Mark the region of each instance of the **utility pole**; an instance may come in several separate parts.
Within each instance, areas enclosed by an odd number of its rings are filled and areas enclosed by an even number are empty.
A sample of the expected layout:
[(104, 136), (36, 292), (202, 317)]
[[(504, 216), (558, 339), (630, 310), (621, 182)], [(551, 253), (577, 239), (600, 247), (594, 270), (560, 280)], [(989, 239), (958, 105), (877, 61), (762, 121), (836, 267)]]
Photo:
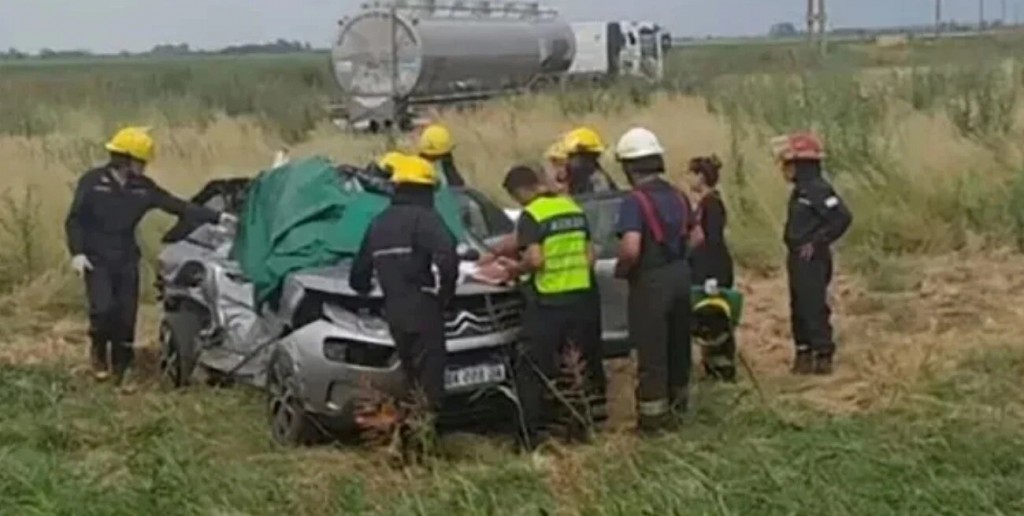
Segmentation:
[(827, 54), (828, 37), (827, 20), (826, 9), (825, 4), (826, 0), (818, 0), (818, 16), (820, 35), (820, 44), (821, 46), (820, 51), (823, 56)]
[(1002, 0), (1001, 3), (1001, 21), (1003, 25), (1006, 25), (1007, 21), (1007, 0)]
[(807, 17), (806, 21), (807, 25), (808, 43), (811, 48), (818, 46), (820, 51), (825, 54), (827, 50), (827, 34), (825, 4), (825, 0), (807, 0)]
[(808, 41), (809, 46), (813, 46), (815, 38), (815, 0), (807, 0), (806, 18)]
[(985, 28), (985, 0), (979, 0), (979, 18), (978, 31), (979, 33), (984, 32)]
[(940, 36), (942, 28), (942, 0), (935, 0), (935, 35), (937, 39)]

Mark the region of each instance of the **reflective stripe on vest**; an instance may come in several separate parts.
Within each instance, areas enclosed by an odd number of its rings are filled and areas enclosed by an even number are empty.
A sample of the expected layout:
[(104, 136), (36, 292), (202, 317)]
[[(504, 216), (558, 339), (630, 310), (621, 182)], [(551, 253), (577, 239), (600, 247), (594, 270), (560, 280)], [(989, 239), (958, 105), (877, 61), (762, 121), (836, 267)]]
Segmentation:
[(539, 294), (556, 294), (588, 289), (591, 287), (591, 276), (587, 253), (586, 218), (582, 209), (570, 198), (559, 196), (541, 196), (524, 208), (535, 220), (542, 229), (542, 241), (541, 246), (544, 258), (544, 266), (542, 270), (535, 273), (533, 279), (534, 284)]

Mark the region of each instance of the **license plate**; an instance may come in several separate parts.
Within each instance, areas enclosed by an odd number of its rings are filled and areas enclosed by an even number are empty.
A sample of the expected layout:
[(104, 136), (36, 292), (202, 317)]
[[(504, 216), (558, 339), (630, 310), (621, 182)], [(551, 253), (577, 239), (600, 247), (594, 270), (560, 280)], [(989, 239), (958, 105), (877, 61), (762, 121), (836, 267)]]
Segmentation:
[(483, 364), (467, 367), (447, 370), (445, 374), (445, 384), (446, 390), (460, 390), (490, 384), (502, 382), (506, 379), (506, 371), (503, 364)]

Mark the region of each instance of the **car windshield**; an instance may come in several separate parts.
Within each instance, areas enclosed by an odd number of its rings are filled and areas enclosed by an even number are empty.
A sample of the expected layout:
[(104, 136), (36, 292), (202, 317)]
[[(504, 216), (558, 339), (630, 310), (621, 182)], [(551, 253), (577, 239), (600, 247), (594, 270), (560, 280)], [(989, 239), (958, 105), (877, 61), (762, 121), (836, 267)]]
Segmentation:
[(622, 196), (608, 196), (582, 200), (580, 203), (586, 214), (591, 231), (592, 241), (596, 248), (598, 259), (614, 259), (617, 255), (619, 239), (616, 230), (620, 204), (622, 200)]

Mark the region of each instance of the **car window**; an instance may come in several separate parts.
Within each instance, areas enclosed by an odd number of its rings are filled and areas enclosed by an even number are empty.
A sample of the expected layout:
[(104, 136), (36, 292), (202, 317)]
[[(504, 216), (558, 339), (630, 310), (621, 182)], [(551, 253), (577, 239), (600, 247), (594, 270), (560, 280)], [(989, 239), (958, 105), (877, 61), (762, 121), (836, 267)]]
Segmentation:
[(580, 201), (581, 206), (585, 211), (591, 231), (592, 241), (596, 248), (598, 259), (613, 259), (617, 256), (619, 240), (616, 231), (620, 205), (622, 200), (621, 196), (594, 198)]
[(487, 240), (510, 233), (514, 230), (514, 225), (500, 208), (478, 192), (463, 190), (458, 192), (462, 221), (468, 231), (479, 240)]

